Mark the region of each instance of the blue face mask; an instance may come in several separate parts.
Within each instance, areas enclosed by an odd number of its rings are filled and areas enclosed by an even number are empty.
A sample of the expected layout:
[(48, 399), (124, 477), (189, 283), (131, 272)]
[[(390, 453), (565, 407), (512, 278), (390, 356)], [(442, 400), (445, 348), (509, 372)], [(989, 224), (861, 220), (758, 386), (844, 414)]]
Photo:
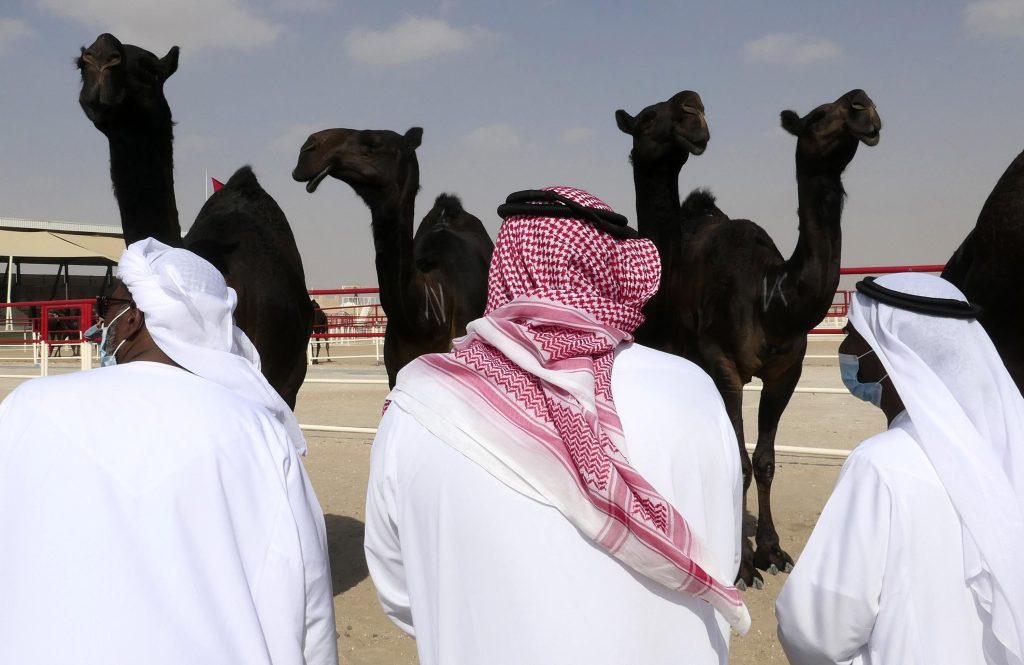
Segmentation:
[(126, 340), (122, 340), (112, 351), (108, 351), (109, 344), (110, 340), (107, 336), (115, 323), (129, 308), (127, 307), (119, 313), (108, 323), (102, 327), (102, 334), (99, 347), (100, 351), (100, 365), (103, 367), (113, 366), (117, 364), (116, 357), (117, 352)]
[(875, 351), (871, 350), (860, 356), (842, 353), (838, 354), (841, 378), (847, 389), (856, 397), (880, 408), (883, 387), (880, 383), (888, 376), (887, 374), (877, 381), (870, 383), (863, 383), (858, 378), (861, 358)]

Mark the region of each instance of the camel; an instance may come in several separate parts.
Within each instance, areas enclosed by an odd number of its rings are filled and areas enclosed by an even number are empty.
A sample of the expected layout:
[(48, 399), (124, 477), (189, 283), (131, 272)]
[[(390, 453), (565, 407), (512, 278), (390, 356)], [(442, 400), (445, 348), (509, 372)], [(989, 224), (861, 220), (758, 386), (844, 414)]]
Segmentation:
[(1017, 387), (1024, 393), (1024, 343), (1020, 334), (1024, 326), (1024, 297), (1018, 285), (1017, 271), (1024, 252), (1024, 151), (1009, 166), (997, 182), (981, 210), (976, 225), (950, 259), (941, 276), (960, 288), (970, 301), (983, 307), (978, 320), (986, 329)]
[[(321, 335), (329, 332), (329, 321), (327, 315), (322, 309), (317, 301), (311, 299), (311, 304), (313, 308), (313, 335)], [(312, 363), (317, 365), (320, 354), (321, 343), (326, 345), (327, 362), (330, 362), (330, 342), (329, 338), (320, 339), (318, 337), (314, 342)]]
[(302, 147), (292, 177), (305, 185), (311, 194), (328, 175), (349, 184), (370, 210), (381, 306), (387, 317), (383, 354), (390, 387), (394, 386), (398, 370), (422, 354), (449, 351), (452, 338), (465, 334), (466, 323), (483, 315), (486, 302), (487, 276), (493, 244), (479, 219), (465, 211), (457, 196), (442, 194), (413, 235), (414, 204), (419, 185), (419, 169), (415, 151), (422, 141), (422, 129), (414, 126), (403, 135), (389, 130), (328, 129), (312, 134)]
[[(781, 112), (782, 127), (797, 137), (796, 158), (800, 234), (794, 253), (786, 260), (765, 231), (750, 220), (730, 219), (718, 207), (708, 191), (694, 191), (673, 215), (673, 206), (678, 204), (677, 176), (688, 154), (701, 154), (708, 135), (697, 95), (648, 107), (634, 119), (622, 110), (617, 114), (620, 128), (633, 136), (632, 160), (637, 194), (638, 230), (657, 244), (665, 267), (661, 300), (637, 336), (638, 340), (690, 359), (710, 374), (722, 396), (737, 435), (746, 493), (753, 477), (757, 483), (759, 511), (755, 551), (745, 536), (737, 586), (764, 585), (758, 569), (774, 573), (791, 570), (792, 559), (781, 547), (771, 514), (770, 495), (775, 468), (774, 447), (778, 424), (800, 378), (808, 333), (826, 315), (839, 282), (842, 207), (845, 195), (840, 177), (861, 144), (876, 146), (882, 125), (873, 102), (862, 90), (854, 90), (800, 118), (794, 111)], [(758, 438), (752, 462), (745, 449), (742, 415), (742, 389), (755, 376), (763, 381), (758, 417)]]
[(137, 46), (122, 43), (111, 34), (101, 34), (89, 48), (83, 48), (77, 62), (83, 83), (78, 101), (86, 115), (108, 139), (111, 176), (126, 245), (147, 237), (193, 251), (219, 268), (238, 295), (235, 323), (246, 333), (260, 354), (263, 374), (292, 409), (306, 372), (306, 348), (312, 328), (312, 310), (306, 290), (301, 258), (286, 217), (271, 196), (262, 189), (250, 167), (242, 167), (204, 205), (187, 235), (182, 239), (174, 193), (173, 172), (173, 122), (162, 84), (177, 70), (179, 49), (174, 46), (162, 59)]

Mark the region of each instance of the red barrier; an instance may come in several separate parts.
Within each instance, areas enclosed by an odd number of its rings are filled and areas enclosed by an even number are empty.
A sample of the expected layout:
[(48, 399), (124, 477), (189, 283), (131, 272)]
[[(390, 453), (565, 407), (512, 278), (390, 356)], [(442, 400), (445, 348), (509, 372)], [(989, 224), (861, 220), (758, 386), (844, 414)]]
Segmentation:
[(946, 265), (906, 265), (904, 266), (857, 267), (845, 268), (840, 268), (840, 275), (874, 275), (889, 274), (907, 272), (942, 272)]
[[(328, 324), (328, 332), (319, 333), (315, 331), (311, 336), (311, 340), (328, 342), (332, 339), (377, 338), (383, 337), (387, 321), (379, 303), (358, 303), (320, 307), (327, 314)], [(369, 287), (354, 287), (339, 289), (317, 289), (308, 291), (310, 296), (370, 296), (379, 294), (379, 288)], [(346, 313), (350, 310), (362, 310), (369, 309), (372, 313), (368, 314)], [(334, 333), (332, 329), (343, 329)], [(336, 314), (332, 312), (345, 312)]]
[[(70, 344), (80, 344), (84, 337), (84, 332), (94, 324), (94, 300), (79, 299), (56, 301), (31, 301), (6, 304), (0, 302), (0, 320), (6, 324), (8, 320), (6, 314), (9, 310), (39, 308), (39, 317), (23, 317), (11, 316), (10, 323), (14, 326), (20, 326), (23, 332), (31, 332), (36, 340), (43, 342), (49, 346), (56, 346)], [(5, 344), (19, 345), (24, 344), (24, 340), (0, 339), (0, 345)], [(67, 314), (63, 310), (77, 310), (77, 314)], [(74, 325), (55, 325), (61, 322), (70, 322)]]
[[(868, 267), (852, 267), (840, 269), (840, 275), (879, 275), (909, 272), (942, 272), (946, 266), (937, 264), (929, 265), (880, 266)], [(849, 290), (838, 290), (825, 318), (845, 319), (848, 313), (853, 291)], [(819, 328), (809, 331), (809, 334), (838, 334), (842, 332), (841, 328)]]

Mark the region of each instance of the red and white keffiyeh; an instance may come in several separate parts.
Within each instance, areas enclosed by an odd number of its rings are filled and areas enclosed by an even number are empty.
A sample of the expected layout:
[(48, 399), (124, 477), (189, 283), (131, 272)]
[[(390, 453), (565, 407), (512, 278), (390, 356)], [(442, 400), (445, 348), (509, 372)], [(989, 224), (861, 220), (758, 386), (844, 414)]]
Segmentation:
[[(614, 350), (620, 343), (632, 341), (632, 333), (644, 321), (640, 309), (659, 287), (660, 263), (656, 247), (647, 239), (618, 240), (577, 219), (517, 216), (503, 221), (490, 266), (487, 313), (467, 326), (467, 335), (454, 341), (454, 352), (424, 356), (404, 367), (389, 398), (411, 414), (429, 430), (515, 490), (561, 511), (579, 530), (632, 569), (669, 588), (690, 594), (712, 604), (741, 635), (749, 629), (750, 619), (739, 592), (714, 572), (711, 558), (683, 518), (628, 462), (622, 428), (610, 390)], [(548, 188), (588, 208), (612, 210), (599, 199), (573, 187)]]

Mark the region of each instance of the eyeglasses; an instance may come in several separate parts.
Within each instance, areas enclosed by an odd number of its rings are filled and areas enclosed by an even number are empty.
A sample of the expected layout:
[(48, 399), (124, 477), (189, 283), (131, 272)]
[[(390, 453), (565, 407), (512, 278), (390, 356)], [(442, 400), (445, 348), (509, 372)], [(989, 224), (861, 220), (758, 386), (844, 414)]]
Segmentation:
[(120, 303), (126, 303), (134, 305), (133, 299), (117, 298), (110, 296), (97, 296), (94, 307), (97, 318), (106, 319), (109, 307), (113, 304)]

